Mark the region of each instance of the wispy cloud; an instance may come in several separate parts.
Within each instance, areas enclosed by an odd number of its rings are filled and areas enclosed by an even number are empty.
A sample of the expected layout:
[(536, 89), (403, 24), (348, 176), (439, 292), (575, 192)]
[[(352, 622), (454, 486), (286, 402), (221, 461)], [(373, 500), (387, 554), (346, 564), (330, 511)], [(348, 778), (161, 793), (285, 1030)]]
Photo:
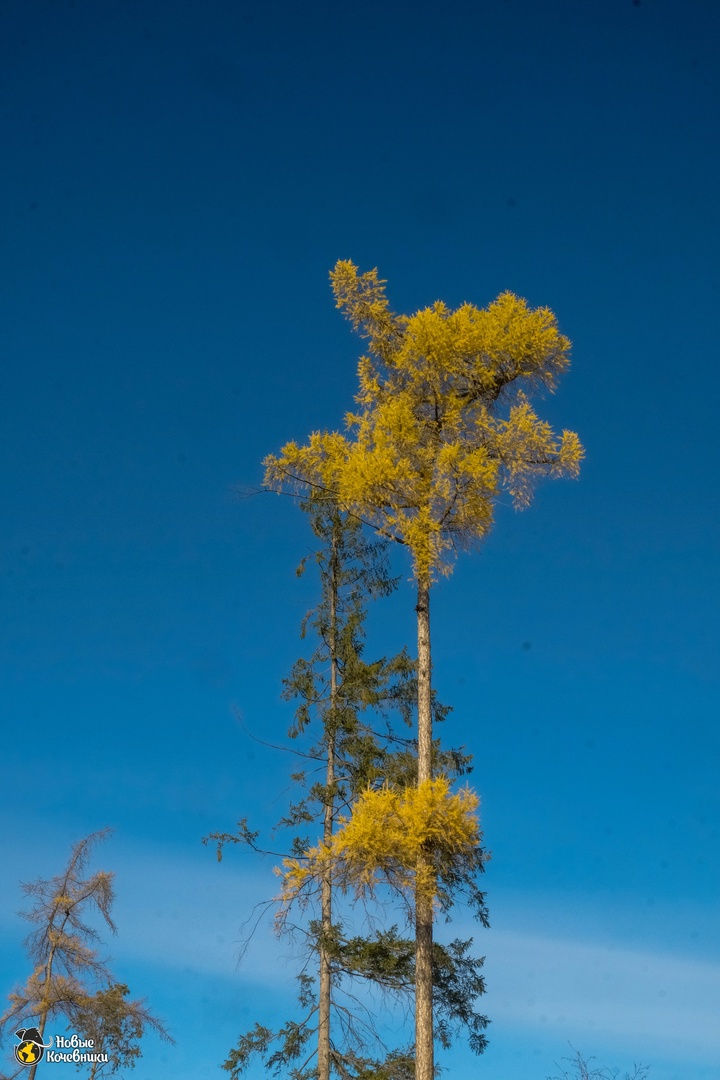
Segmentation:
[[(551, 935), (539, 931), (537, 918), (522, 920), (522, 908), (536, 914), (547, 899), (526, 895), (524, 905), (514, 902), (502, 928), (479, 932), (478, 951), (486, 955), (487, 994), (482, 1007), (492, 1018), (496, 1036), (502, 1028), (556, 1035), (585, 1046), (601, 1037), (626, 1046), (643, 1060), (656, 1060), (660, 1053), (680, 1061), (720, 1061), (720, 962), (683, 956), (682, 952), (650, 947), (634, 948), (625, 940), (593, 939), (581, 933), (577, 919), (564, 921), (562, 909), (545, 911), (546, 924), (556, 928)], [(261, 917), (243, 962), (238, 966), (239, 948), (262, 911), (253, 907), (272, 897), (276, 887), (270, 863), (254, 865), (238, 851), (218, 865), (212, 851), (200, 848), (192, 854), (132, 847), (114, 842), (97, 861), (116, 870), (119, 937), (112, 950), (118, 960), (143, 963), (161, 972), (193, 971), (203, 976), (231, 978), (248, 990), (288, 986), (290, 946), (273, 939), (269, 916)], [(19, 938), (16, 918), (12, 930), (7, 915), (21, 903), (3, 905), (2, 934), (7, 941)], [(472, 936), (478, 929), (459, 922), (453, 926), (453, 934)], [(54, 859), (54, 873), (59, 870), (65, 855)], [(584, 898), (589, 910), (593, 898)]]
[(116, 909), (124, 956), (165, 968), (193, 970), (201, 974), (227, 976), (265, 986), (287, 981), (287, 948), (278, 943), (272, 932), (272, 912), (267, 903), (278, 889), (270, 861), (255, 866), (245, 852), (232, 853), (219, 865), (211, 849), (201, 849), (191, 856), (144, 853), (117, 860), (118, 899)]
[(668, 953), (602, 945), (582, 941), (497, 930), (483, 938), (483, 950), (487, 955), (488, 992), (484, 1005), (496, 1024), (504, 1023), (517, 1027), (559, 1031), (564, 1038), (609, 1037), (632, 1047), (647, 1060), (661, 1051), (671, 1056), (697, 1060), (720, 1060), (720, 964), (695, 960)]
[[(626, 1043), (647, 1059), (659, 1051), (689, 1059), (720, 1059), (720, 964), (653, 948), (632, 948), (625, 942), (595, 941), (579, 936), (575, 925), (570, 933), (549, 935), (506, 928), (483, 933), (477, 945), (486, 956), (488, 992), (483, 1004), (495, 1023), (521, 1028), (560, 1032), (564, 1038), (609, 1037)], [(287, 947), (273, 939), (268, 917), (261, 920), (243, 963), (237, 964), (239, 944), (250, 928), (248, 917), (254, 905), (271, 896), (275, 885), (270, 869), (246, 873), (228, 860), (220, 866), (211, 861), (160, 858), (134, 861), (133, 877), (142, 879), (142, 888), (130, 888), (122, 898), (123, 951), (161, 966), (191, 968), (203, 973), (234, 977), (243, 984), (288, 986)], [(475, 930), (458, 924), (457, 933)]]
[[(99, 927), (102, 938), (117, 961), (143, 962), (165, 970), (190, 969), (200, 974), (237, 977), (239, 949), (257, 921), (257, 930), (239, 975), (262, 983), (284, 978), (283, 950), (273, 938), (269, 917), (261, 918), (263, 903), (272, 897), (277, 887), (271, 861), (255, 864), (246, 853), (230, 851), (229, 857), (219, 864), (211, 847), (171, 852), (146, 844), (138, 847), (115, 837), (95, 851), (88, 871), (102, 867), (115, 873), (116, 899), (112, 914), (120, 933), (115, 941)], [(0, 878), (0, 934), (7, 946), (19, 946), (30, 927), (15, 914), (25, 906), (18, 881), (28, 881), (61, 873), (73, 843), (50, 826), (40, 827), (29, 824), (22, 836), (6, 831), (2, 850), (4, 866), (18, 869)], [(35, 837), (32, 867), (22, 856), (26, 833)], [(259, 949), (263, 955), (262, 965), (252, 961)]]

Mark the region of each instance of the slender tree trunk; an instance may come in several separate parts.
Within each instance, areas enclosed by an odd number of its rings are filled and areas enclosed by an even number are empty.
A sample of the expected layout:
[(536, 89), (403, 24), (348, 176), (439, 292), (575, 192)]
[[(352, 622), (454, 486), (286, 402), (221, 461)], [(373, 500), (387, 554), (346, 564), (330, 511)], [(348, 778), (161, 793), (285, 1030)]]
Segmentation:
[[(45, 1025), (47, 1022), (47, 1010), (40, 1014), (40, 1021), (38, 1025), (38, 1029), (40, 1032), (40, 1038), (43, 1043), (45, 1040)], [(27, 1076), (27, 1080), (35, 1080), (35, 1076), (38, 1069), (37, 1063), (36, 1065), (31, 1065)]]
[[(53, 944), (50, 950), (47, 962), (45, 968), (45, 974), (44, 987), (48, 988), (51, 982), (56, 944)], [(38, 1029), (40, 1033), (42, 1042), (44, 1042), (44, 1032), (47, 1022), (49, 1014), (49, 1005), (45, 1005), (41, 1010), (39, 1016)], [(31, 1066), (26, 1080), (35, 1080), (37, 1069), (37, 1063)], [(68, 920), (67, 914), (62, 923), (60, 933), (64, 933), (64, 927)]]
[(418, 706), (418, 783), (429, 780), (432, 774), (432, 722), (431, 699), (431, 660), (430, 637), (430, 591), (429, 582), (418, 582), (417, 607), (418, 653), (417, 678)]
[[(318, 1080), (330, 1080), (330, 1022), (331, 1000), (331, 965), (327, 945), (332, 925), (332, 884), (330, 870), (326, 869), (323, 873), (321, 887), (321, 939), (319, 953), (318, 1056)], [(329, 801), (325, 804), (323, 833), (325, 842), (329, 842), (332, 836), (333, 820), (333, 804)], [(334, 735), (328, 742), (326, 783), (329, 789), (334, 782)]]
[[(40, 1033), (43, 1044), (45, 1039), (44, 1031), (47, 1021), (49, 1010), (47, 1006), (41, 1013), (39, 1018), (38, 1029)], [(27, 1076), (27, 1080), (34, 1080), (37, 1070), (38, 1065), (36, 1063), (31, 1066)]]
[[(415, 1018), (416, 1056), (416, 1080), (433, 1080), (434, 1073), (432, 978), (433, 910), (432, 899), (415, 891), (416, 949)], [(426, 579), (418, 581), (417, 617), (418, 641), (417, 687), (418, 693), (418, 785), (432, 778), (431, 653), (430, 648), (430, 582)], [(418, 872), (423, 869), (419, 859)]]
[[(331, 544), (328, 648), (330, 653), (330, 705), (329, 722), (326, 726), (327, 761), (326, 766), (326, 796), (323, 825), (323, 839), (327, 845), (332, 838), (335, 806), (334, 786), (335, 780), (336, 712), (338, 692), (337, 623), (338, 577), (337, 530), (340, 526), (339, 519), (334, 519)], [(318, 1053), (318, 1080), (330, 1080), (330, 1019), (332, 986), (331, 963), (327, 945), (332, 931), (332, 880), (329, 866), (323, 872), (321, 886), (321, 938), (319, 954)]]

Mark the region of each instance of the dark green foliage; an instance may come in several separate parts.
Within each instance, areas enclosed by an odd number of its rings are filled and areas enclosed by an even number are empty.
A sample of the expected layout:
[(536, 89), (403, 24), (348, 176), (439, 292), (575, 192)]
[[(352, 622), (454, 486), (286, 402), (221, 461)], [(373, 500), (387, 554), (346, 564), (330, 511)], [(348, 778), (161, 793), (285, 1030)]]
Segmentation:
[(394, 926), (387, 930), (379, 930), (371, 937), (356, 936), (345, 940), (338, 939), (334, 954), (341, 969), (352, 971), (358, 978), (365, 978), (387, 990), (407, 992), (412, 989), (414, 981), (414, 942), (399, 936), (397, 927)]
[[(314, 1031), (307, 1018), (301, 1022), (289, 1021), (277, 1032), (273, 1032), (269, 1029), (257, 1023), (253, 1029), (240, 1038), (238, 1046), (231, 1051), (227, 1060), (221, 1067), (235, 1077), (240, 1076), (254, 1057), (259, 1056), (266, 1070), (273, 1075), (279, 1075), (282, 1071), (293, 1080), (308, 1080), (315, 1075), (315, 1069), (309, 1067), (309, 1059), (307, 1054), (306, 1045)], [(296, 1064), (301, 1055), (305, 1058), (304, 1062)], [(273, 1044), (277, 1044), (277, 1048), (271, 1051)]]
[(476, 1053), (482, 1053), (488, 1044), (484, 1032), (488, 1025), (488, 1018), (475, 1012), (474, 1003), (485, 991), (485, 982), (479, 971), (483, 963), (482, 959), (468, 956), (473, 940), (464, 941), (457, 939), (446, 946), (433, 942), (433, 998), (436, 1034), (442, 1046), (447, 1049), (451, 1044), (453, 1036), (463, 1029), (467, 1031), (470, 1048)]

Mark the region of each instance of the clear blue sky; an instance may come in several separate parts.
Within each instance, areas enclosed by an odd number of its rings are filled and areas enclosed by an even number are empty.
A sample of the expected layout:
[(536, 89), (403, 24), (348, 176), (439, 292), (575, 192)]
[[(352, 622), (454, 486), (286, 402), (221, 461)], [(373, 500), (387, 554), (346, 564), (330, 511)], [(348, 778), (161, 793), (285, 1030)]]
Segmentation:
[[(293, 502), (268, 496), (238, 502), (233, 488), (260, 483), (262, 457), (314, 429), (338, 426), (353, 397), (359, 343), (333, 306), (327, 273), (339, 257), (381, 270), (395, 310), (410, 312), (435, 300), (484, 306), (505, 288), (553, 309), (574, 345), (573, 366), (556, 395), (537, 406), (553, 425), (577, 430), (588, 450), (580, 481), (547, 483), (524, 515), (502, 507), (492, 538), (439, 586), (434, 605), (435, 681), (453, 711), (446, 734), (473, 750), (487, 844), (494, 854), (486, 878), (492, 925), (476, 942), (486, 961), (490, 1049), (475, 1061), (461, 1047), (441, 1057), (456, 1079), (543, 1080), (571, 1043), (606, 1066), (652, 1065), (651, 1080), (716, 1080), (720, 1058), (719, 777), (718, 216), (719, 9), (714, 0), (480, 0), (475, 3), (255, 4), (225, 0), (4, 1), (0, 15), (2, 188), (0, 357), (2, 549), (0, 964), (3, 995), (25, 975), (18, 882), (59, 872), (75, 839), (109, 824), (117, 829), (93, 864), (118, 871), (114, 970), (166, 1020), (178, 1042), (170, 1049), (148, 1038), (135, 1080), (221, 1076), (218, 1066), (242, 1029), (283, 1017), (292, 998), (288, 953), (262, 929), (248, 961), (236, 970), (236, 946), (253, 902), (274, 890), (271, 867), (234, 853), (220, 866), (199, 838), (247, 816), (261, 824), (276, 817), (288, 763), (248, 740), (238, 722), (277, 742), (291, 719), (280, 681), (301, 651), (297, 625), (313, 598), (312, 580), (293, 574), (311, 539)], [(377, 651), (413, 642), (413, 603), (408, 564), (398, 561), (401, 589), (373, 619)]]

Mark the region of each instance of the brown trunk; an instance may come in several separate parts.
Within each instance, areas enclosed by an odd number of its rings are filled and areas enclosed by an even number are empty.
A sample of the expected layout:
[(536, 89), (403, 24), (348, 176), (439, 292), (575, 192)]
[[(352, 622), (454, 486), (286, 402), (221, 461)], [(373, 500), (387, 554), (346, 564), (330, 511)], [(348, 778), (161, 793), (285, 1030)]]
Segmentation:
[[(44, 1031), (47, 1021), (49, 1010), (46, 1008), (40, 1015), (38, 1027), (41, 1036), (41, 1040), (44, 1044)], [(37, 1063), (31, 1066), (27, 1076), (27, 1080), (34, 1080), (38, 1067)]]
[(418, 644), (417, 686), (418, 700), (418, 784), (431, 778), (432, 768), (431, 658), (430, 645), (430, 593), (429, 584), (418, 583), (417, 616)]
[[(331, 996), (331, 972), (330, 959), (326, 943), (330, 935), (332, 923), (332, 885), (329, 867), (323, 871), (321, 887), (321, 940), (319, 954), (318, 1050), (318, 1080), (330, 1080), (330, 1018)], [(325, 804), (323, 833), (325, 842), (329, 842), (332, 836), (333, 804), (329, 801)], [(334, 737), (328, 743), (326, 783), (329, 788), (334, 782)]]
[[(45, 967), (45, 977), (43, 985), (46, 989), (50, 987), (51, 983), (55, 952), (57, 946), (55, 942), (51, 947)], [(40, 1011), (39, 1016), (38, 1029), (40, 1033), (42, 1042), (44, 1042), (44, 1032), (47, 1022), (50, 1010), (47, 1004)], [(35, 1080), (38, 1064), (31, 1065), (27, 1080)], [(66, 914), (60, 930), (60, 934), (64, 933), (64, 928), (68, 920), (68, 915)]]
[[(327, 756), (326, 771), (326, 799), (323, 818), (323, 840), (328, 844), (332, 838), (334, 817), (335, 749), (336, 737), (335, 732), (338, 689), (337, 634), (337, 603), (338, 583), (337, 534), (334, 522), (331, 548), (328, 646), (330, 653), (330, 724), (326, 731)], [(327, 946), (332, 928), (332, 887), (331, 872), (329, 867), (323, 871), (321, 886), (321, 940), (319, 954), (318, 1050), (318, 1080), (330, 1080), (330, 1021), (332, 984), (331, 977), (331, 964)]]
[[(415, 1007), (416, 1080), (434, 1080), (434, 1055), (432, 985), (433, 906), (431, 898), (416, 893), (416, 962)], [(417, 619), (418, 629), (418, 654), (417, 677), (418, 705), (418, 784), (432, 778), (432, 733), (429, 581), (418, 581)], [(418, 873), (423, 869), (419, 860)]]

